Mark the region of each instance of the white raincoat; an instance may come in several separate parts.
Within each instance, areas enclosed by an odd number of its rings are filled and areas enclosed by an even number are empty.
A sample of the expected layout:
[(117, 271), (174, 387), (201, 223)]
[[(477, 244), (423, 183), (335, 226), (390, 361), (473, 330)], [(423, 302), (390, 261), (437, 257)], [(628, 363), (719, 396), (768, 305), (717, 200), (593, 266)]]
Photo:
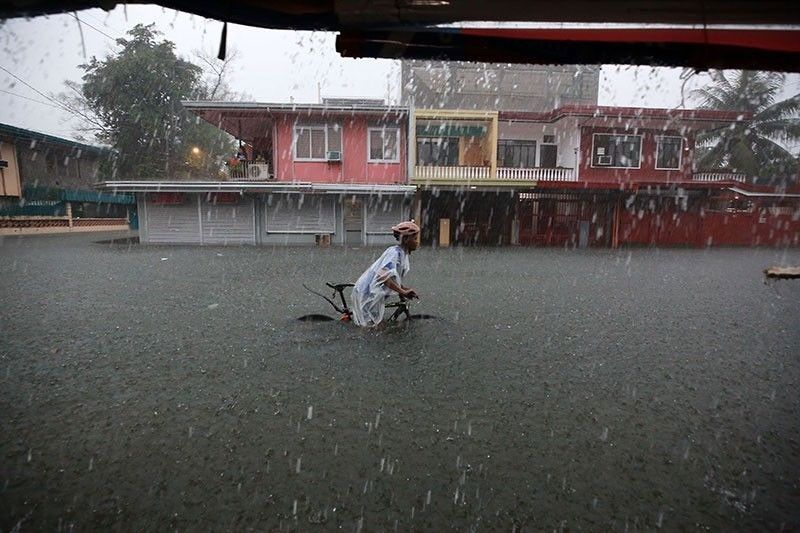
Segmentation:
[(395, 245), (386, 249), (379, 259), (374, 262), (359, 278), (352, 290), (351, 296), (353, 321), (358, 326), (370, 327), (379, 324), (383, 319), (386, 301), (394, 291), (385, 285), (385, 280), (392, 279), (398, 286), (402, 286), (402, 278), (411, 270), (408, 255), (401, 246)]

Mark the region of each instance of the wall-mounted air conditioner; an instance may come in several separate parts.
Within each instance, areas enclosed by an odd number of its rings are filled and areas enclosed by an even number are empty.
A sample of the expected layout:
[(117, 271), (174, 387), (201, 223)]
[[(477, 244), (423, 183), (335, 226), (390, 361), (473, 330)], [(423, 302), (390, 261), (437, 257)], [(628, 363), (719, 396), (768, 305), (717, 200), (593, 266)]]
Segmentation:
[(340, 162), (342, 159), (342, 155), (341, 151), (328, 151), (326, 155), (326, 160), (329, 162)]
[(269, 164), (265, 163), (248, 163), (247, 168), (247, 179), (254, 181), (268, 181), (273, 179), (273, 177), (269, 171)]

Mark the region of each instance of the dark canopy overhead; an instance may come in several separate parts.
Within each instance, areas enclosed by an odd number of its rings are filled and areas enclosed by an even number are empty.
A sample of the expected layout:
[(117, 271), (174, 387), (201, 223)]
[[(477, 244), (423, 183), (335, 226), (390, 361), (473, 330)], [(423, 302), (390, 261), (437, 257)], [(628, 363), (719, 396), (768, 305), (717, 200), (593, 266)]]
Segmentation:
[[(799, 42), (796, 26), (800, 26), (800, 3), (796, 0), (562, 0), (557, 2), (532, 0), (231, 0), (223, 2), (208, 0), (158, 0), (158, 5), (223, 21), (263, 28), (342, 31), (337, 47), (346, 56), (429, 58), (501, 62), (586, 64), (595, 63), (655, 64), (676, 66), (800, 70), (800, 52), (791, 44)], [(654, 24), (696, 26), (695, 36), (687, 39), (686, 29), (664, 28), (658, 36), (648, 28), (636, 36), (624, 35), (607, 28), (595, 29), (595, 33), (575, 34), (574, 28), (554, 28), (548, 35), (507, 30), (491, 33), (430, 27), (429, 25), (476, 21), (562, 23)], [(0, 17), (31, 16), (97, 7), (111, 10), (117, 3), (112, 0), (10, 0), (0, 4)], [(744, 30), (743, 26), (783, 25), (782, 34), (766, 32), (752, 33), (745, 39), (729, 37)], [(714, 38), (705, 28), (721, 25), (731, 34), (723, 39)]]
[[(159, 0), (159, 5), (219, 20), (252, 26), (279, 29), (314, 29), (338, 31), (348, 29), (368, 29), (475, 21), (521, 21), (536, 22), (706, 24), (800, 24), (800, 3), (793, 0), (608, 0), (562, 0), (557, 2), (536, 0), (235, 0)], [(89, 8), (111, 9), (122, 2), (103, 0), (11, 0), (0, 3), (0, 17), (29, 16), (66, 12)]]

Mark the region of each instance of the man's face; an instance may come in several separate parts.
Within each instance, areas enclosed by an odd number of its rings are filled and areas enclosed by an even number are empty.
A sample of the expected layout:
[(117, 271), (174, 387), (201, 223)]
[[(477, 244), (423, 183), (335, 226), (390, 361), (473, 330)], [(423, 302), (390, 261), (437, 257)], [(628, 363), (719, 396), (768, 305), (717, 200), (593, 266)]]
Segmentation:
[(411, 251), (415, 250), (419, 248), (419, 233), (405, 237), (405, 243), (407, 248)]

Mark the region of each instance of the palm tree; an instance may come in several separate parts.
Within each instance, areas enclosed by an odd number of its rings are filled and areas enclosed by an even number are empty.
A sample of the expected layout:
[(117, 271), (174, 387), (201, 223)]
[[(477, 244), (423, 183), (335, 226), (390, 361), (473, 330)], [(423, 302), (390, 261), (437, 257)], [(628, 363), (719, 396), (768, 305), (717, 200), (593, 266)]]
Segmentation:
[(698, 166), (703, 169), (728, 169), (746, 174), (763, 183), (785, 182), (798, 179), (798, 156), (790, 152), (791, 148), (796, 151), (800, 137), (800, 93), (781, 101), (775, 101), (784, 86), (785, 76), (779, 73), (744, 71), (731, 71), (711, 70), (711, 82), (708, 86), (692, 91), (692, 96), (699, 100), (700, 108), (709, 109), (748, 112), (748, 118), (733, 125), (709, 130), (698, 136)]

